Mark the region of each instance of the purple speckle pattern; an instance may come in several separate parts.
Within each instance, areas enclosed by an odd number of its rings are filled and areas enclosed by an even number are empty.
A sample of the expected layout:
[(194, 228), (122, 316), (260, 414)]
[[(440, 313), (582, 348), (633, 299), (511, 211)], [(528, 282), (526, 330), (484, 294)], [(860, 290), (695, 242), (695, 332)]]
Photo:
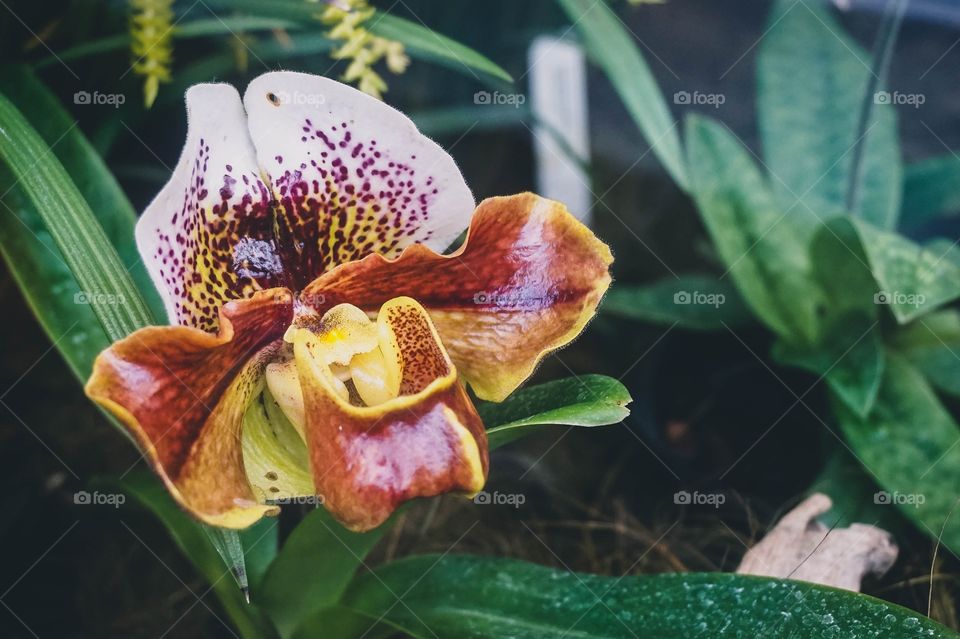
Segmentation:
[(212, 331), (217, 329), (219, 308), (228, 300), (247, 297), (256, 290), (282, 285), (298, 291), (328, 269), (376, 253), (395, 258), (406, 245), (431, 239), (431, 205), (439, 194), (435, 178), (415, 169), (416, 155), (378, 147), (377, 139), (361, 139), (348, 121), (320, 127), (305, 118), (298, 146), (304, 159), (292, 167), (285, 166), (283, 155), (273, 156), (280, 170), (273, 170), (273, 192), (255, 172), (239, 172), (230, 164), (210, 166), (210, 144), (201, 138), (181, 204), (158, 226), (155, 252), (163, 282), (173, 298), (178, 323)]
[(302, 122), (299, 148), (306, 150), (299, 164), (285, 167), (282, 156), (275, 158), (283, 171), (273, 176), (278, 206), (278, 239), (283, 251), (285, 264), (296, 288), (300, 290), (316, 277), (336, 265), (359, 259), (374, 252), (393, 258), (409, 243), (428, 241), (431, 237), (431, 204), (438, 194), (435, 178), (414, 169), (415, 155), (380, 148), (376, 139), (361, 138), (348, 121), (320, 127), (307, 118)]
[(159, 264), (161, 277), (174, 300), (174, 309), (179, 323), (207, 330), (216, 330), (219, 310), (227, 300), (246, 297), (256, 290), (286, 284), (275, 236), (269, 189), (255, 173), (240, 173), (228, 164), (218, 169), (209, 165), (210, 148), (207, 141), (200, 139), (180, 208), (170, 213), (157, 230), (157, 241), (153, 256)]

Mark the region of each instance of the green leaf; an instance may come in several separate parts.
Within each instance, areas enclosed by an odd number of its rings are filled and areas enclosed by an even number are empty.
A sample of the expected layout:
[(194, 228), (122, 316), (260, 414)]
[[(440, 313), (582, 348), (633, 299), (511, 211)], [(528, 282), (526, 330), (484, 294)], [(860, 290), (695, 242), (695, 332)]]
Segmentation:
[(282, 637), (290, 637), (305, 617), (336, 604), (365, 557), (389, 527), (389, 522), (372, 531), (361, 533), (350, 532), (343, 527), (322, 507), (310, 513), (293, 531), (267, 572), (262, 582), (259, 602), (268, 613)]
[(517, 391), (501, 403), (478, 401), (476, 406), (486, 427), (490, 448), (493, 449), (550, 425), (568, 425), (590, 427), (619, 423), (629, 415), (628, 405), (632, 400), (626, 388), (618, 380), (600, 375), (584, 375), (549, 382)]
[(820, 225), (810, 245), (810, 258), (813, 269), (813, 279), (820, 291), (821, 302), (816, 338), (813, 343), (792, 343), (783, 339), (774, 345), (773, 355), (779, 362), (808, 370), (824, 378), (827, 384), (850, 409), (862, 416), (870, 411), (880, 386), (885, 360), (877, 306), (874, 301), (875, 283), (855, 227), (844, 218), (835, 218), (830, 222)]
[(856, 314), (841, 317), (832, 325), (827, 326), (824, 336), (816, 346), (805, 345), (798, 347), (781, 340), (774, 345), (773, 356), (780, 363), (805, 369), (821, 377), (845, 405), (859, 416), (865, 416), (871, 410), (878, 394), (885, 366), (884, 348), (879, 323), (875, 319), (864, 331), (865, 321), (861, 315)]
[(942, 391), (960, 397), (960, 312), (951, 309), (933, 313), (901, 328), (893, 337), (891, 341), (892, 348), (918, 368), (932, 385)]
[(744, 300), (768, 327), (782, 337), (794, 342), (812, 342), (816, 333), (818, 292), (811, 282), (811, 267), (807, 245), (814, 229), (811, 221), (785, 216), (775, 204), (767, 184), (746, 150), (722, 124), (699, 116), (689, 116), (686, 125), (687, 150), (692, 192), (705, 225), (724, 263), (728, 268)]
[(0, 214), (0, 250), (10, 272), (50, 341), (55, 344), (79, 382), (84, 383), (89, 375), (95, 356), (110, 344), (99, 321), (89, 306), (76, 303), (80, 288), (32, 202), (21, 189), (16, 187), (14, 178), (5, 166), (0, 166), (0, 192), (5, 193), (0, 200), (3, 210)]
[(49, 147), (7, 97), (0, 95), (0, 156), (43, 220), (108, 336), (114, 341), (152, 322), (149, 310), (89, 206)]
[[(199, 524), (189, 516), (174, 502), (161, 482), (153, 474), (133, 472), (119, 482), (109, 482), (118, 484), (122, 491), (134, 498), (153, 513), (163, 524), (177, 545), (207, 581), (244, 639), (269, 639), (277, 635), (261, 609), (244, 601), (232, 578), (226, 578), (229, 570), (225, 568), (221, 557)], [(271, 532), (263, 531), (261, 537), (255, 539), (246, 534), (245, 543), (248, 549), (260, 543), (272, 544)]]
[(901, 209), (904, 223), (914, 226), (943, 217), (960, 214), (960, 157), (952, 153), (907, 165), (903, 201)]
[(385, 38), (402, 42), (410, 55), (425, 60), (460, 71), (466, 71), (473, 75), (478, 72), (506, 83), (513, 84), (513, 78), (503, 68), (476, 51), (445, 36), (423, 25), (380, 11), (368, 22), (368, 27), (373, 34)]
[(90, 207), (155, 318), (167, 316), (162, 302), (147, 271), (135, 242), (134, 231), (138, 216), (136, 211), (105, 161), (83, 134), (73, 117), (34, 73), (24, 66), (12, 65), (0, 71), (0, 92), (8, 97), (51, 148)]
[[(771, 14), (758, 56), (758, 114), (766, 161), (781, 209), (794, 215), (824, 219), (845, 207), (848, 189), (852, 180), (859, 179), (862, 195), (853, 213), (881, 228), (894, 228), (897, 224), (902, 193), (903, 167), (897, 136), (895, 112), (891, 103), (874, 104), (862, 137), (858, 131), (861, 108), (871, 75), (871, 58), (844, 31), (820, 2), (780, 0)], [(858, 141), (864, 144), (860, 176), (852, 176), (854, 148)]]
[[(41, 325), (81, 383), (88, 377), (94, 357), (110, 343), (89, 304), (75, 303), (81, 289), (52, 238), (32, 200), (16, 181), (12, 173), (4, 166), (2, 193), (6, 211), (0, 218), (0, 247), (9, 268)], [(116, 247), (123, 263), (128, 266), (139, 289), (152, 293), (153, 287), (135, 247), (133, 231), (136, 219), (135, 212), (103, 161), (85, 138), (73, 119), (35, 76), (23, 67), (10, 65), (0, 72), (0, 90), (14, 102), (48, 145), (70, 175), (86, 201), (94, 211), (112, 245)], [(146, 298), (155, 303), (151, 308), (163, 310), (158, 296), (152, 294)]]
[(932, 311), (940, 306), (960, 297), (960, 265), (954, 260), (955, 255), (936, 248), (926, 248), (897, 233), (878, 229), (860, 220), (845, 220), (841, 222), (855, 225), (877, 286), (877, 304), (887, 305), (898, 322), (903, 324)]
[(426, 555), (394, 562), (358, 579), (345, 596), (343, 604), (374, 618), (379, 617), (419, 639), (478, 639), (483, 638), (542, 639), (547, 637), (688, 639), (695, 637), (766, 637), (814, 639), (838, 638), (854, 639), (883, 637), (889, 639), (929, 637), (954, 638), (958, 635), (918, 613), (866, 595), (800, 582), (731, 574), (670, 574), (619, 578), (562, 571), (513, 560), (451, 555)]
[(256, 598), (263, 578), (271, 564), (277, 555), (279, 548), (279, 519), (265, 517), (251, 526), (239, 532), (240, 542), (243, 548), (243, 554), (251, 592)]
[(633, 119), (665, 168), (680, 187), (687, 188), (688, 179), (677, 121), (672, 115), (654, 76), (639, 50), (633, 37), (605, 0), (557, 0), (582, 37), (586, 50), (607, 76)]
[(889, 502), (891, 508), (897, 507), (923, 531), (935, 538), (943, 531), (942, 542), (955, 553), (960, 552), (960, 517), (953, 512), (960, 497), (960, 448), (956, 445), (960, 435), (960, 429), (919, 372), (899, 355), (889, 351), (883, 382), (873, 411), (865, 418), (857, 417), (839, 401), (834, 401), (834, 410), (846, 439), (865, 469), (873, 475), (886, 492), (877, 494), (876, 501)]
[(874, 479), (842, 444), (836, 444), (827, 458), (827, 462), (810, 487), (809, 493), (819, 492), (828, 495), (833, 503), (832, 508), (818, 518), (829, 528), (848, 527), (854, 523), (865, 523), (877, 526), (893, 534), (897, 537), (907, 532), (906, 520), (900, 516), (898, 511), (885, 504), (876, 504), (874, 497), (881, 489)]
[(637, 286), (618, 284), (605, 296), (600, 311), (606, 313), (634, 320), (695, 330), (712, 331), (723, 330), (725, 325), (732, 328), (750, 325), (753, 321), (753, 316), (731, 280), (705, 275), (685, 275), (677, 278), (669, 277), (647, 285)]

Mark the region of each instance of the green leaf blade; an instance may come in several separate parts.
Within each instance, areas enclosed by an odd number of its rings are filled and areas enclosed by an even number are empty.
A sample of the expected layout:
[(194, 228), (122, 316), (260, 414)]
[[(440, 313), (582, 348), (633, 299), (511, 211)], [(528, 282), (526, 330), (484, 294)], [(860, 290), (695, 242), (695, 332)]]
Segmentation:
[(942, 529), (942, 543), (954, 552), (960, 552), (960, 520), (954, 511), (960, 495), (960, 451), (956, 444), (960, 436), (960, 429), (919, 372), (898, 354), (888, 352), (886, 372), (874, 409), (866, 418), (858, 418), (837, 401), (833, 402), (839, 424), (852, 449), (868, 472), (872, 474), (887, 494), (875, 498), (898, 510), (917, 525), (920, 530), (937, 539)]
[[(850, 183), (859, 179), (862, 196), (854, 214), (882, 228), (896, 227), (902, 195), (903, 171), (893, 106), (879, 99), (873, 104), (862, 137), (858, 129), (860, 113), (868, 86), (872, 71), (870, 56), (846, 35), (827, 10), (816, 2), (780, 0), (771, 15), (758, 58), (759, 121), (766, 163), (773, 177), (774, 188), (781, 207), (793, 215), (825, 219), (844, 208)], [(860, 176), (852, 175), (855, 146), (864, 144)]]
[(605, 73), (635, 122), (665, 168), (678, 185), (685, 189), (688, 179), (677, 119), (673, 117), (656, 80), (628, 30), (604, 0), (557, 0), (559, 4), (581, 35), (588, 52)]
[(619, 423), (629, 415), (628, 404), (633, 400), (626, 388), (617, 380), (601, 375), (585, 375), (549, 382), (517, 391), (502, 403), (477, 402), (477, 408), (487, 428), (489, 446), (493, 449), (550, 425), (565, 425), (591, 427)]
[(724, 125), (700, 116), (689, 116), (686, 125), (687, 150), (692, 192), (705, 225), (721, 257), (744, 300), (771, 330), (787, 340), (803, 343), (813, 341), (816, 335), (819, 293), (812, 284), (808, 245), (815, 228), (811, 220), (792, 219), (783, 214), (775, 202), (766, 181), (747, 151)]
[(689, 639), (693, 637), (781, 637), (865, 639), (870, 638), (900, 639), (925, 637), (956, 638), (956, 634), (920, 614), (868, 596), (807, 583), (731, 574), (674, 574), (617, 578), (560, 571), (513, 560), (451, 555), (427, 556), (402, 559), (359, 578), (346, 595), (342, 604), (375, 619), (379, 617), (415, 637), (473, 639), (510, 636), (514, 639), (539, 639), (565, 636), (580, 639), (635, 639), (640, 636), (661, 639)]
[(388, 523), (366, 533), (357, 533), (346, 530), (321, 506), (308, 515), (292, 533), (264, 576), (258, 599), (273, 621), (282, 637), (291, 637), (304, 618), (335, 605), (368, 554), (389, 527)]
[(474, 74), (478, 72), (507, 84), (513, 84), (513, 77), (501, 67), (482, 54), (423, 25), (381, 11), (371, 19), (369, 26), (371, 32), (378, 36), (403, 43), (411, 55), (454, 69)]
[(90, 303), (91, 307), (111, 339), (118, 339), (153, 322), (150, 312), (94, 215), (65, 170), (38, 134), (9, 99), (0, 94), (0, 156), (28, 197), (43, 220)]

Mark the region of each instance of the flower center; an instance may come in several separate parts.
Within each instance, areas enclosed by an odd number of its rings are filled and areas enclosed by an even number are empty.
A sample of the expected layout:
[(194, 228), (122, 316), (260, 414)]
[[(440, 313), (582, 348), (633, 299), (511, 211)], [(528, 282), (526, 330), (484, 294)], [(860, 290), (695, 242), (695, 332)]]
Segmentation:
[(321, 319), (315, 316), (300, 316), (284, 335), (287, 346), (280, 358), (266, 367), (266, 384), (285, 415), (303, 436), (305, 419), (303, 396), (296, 363), (292, 356), (293, 344), (303, 343), (310, 350), (315, 360), (321, 363), (322, 380), (343, 401), (355, 406), (376, 406), (399, 396), (403, 372), (402, 359), (393, 334), (384, 321), (372, 321), (360, 308), (347, 304), (342, 304), (328, 310)]

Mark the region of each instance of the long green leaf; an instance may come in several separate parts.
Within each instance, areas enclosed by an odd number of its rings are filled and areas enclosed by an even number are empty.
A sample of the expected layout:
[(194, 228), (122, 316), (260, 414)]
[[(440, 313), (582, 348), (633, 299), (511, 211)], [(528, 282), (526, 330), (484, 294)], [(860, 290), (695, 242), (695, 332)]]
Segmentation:
[(877, 397), (886, 363), (882, 338), (879, 322), (875, 321), (871, 324), (862, 315), (855, 314), (837, 317), (835, 322), (824, 325), (824, 335), (816, 345), (794, 346), (784, 341), (776, 342), (772, 355), (780, 363), (805, 369), (823, 378), (841, 401), (859, 416), (866, 416), (873, 407)]
[[(816, 639), (858, 639), (955, 638), (959, 635), (918, 613), (862, 594), (800, 582), (730, 574), (676, 574), (618, 578), (561, 571), (514, 560), (451, 555), (439, 556), (427, 555), (397, 561), (359, 578), (344, 597), (344, 605), (375, 618), (380, 617), (418, 639), (486, 639), (492, 637), (531, 639), (558, 637), (617, 639), (689, 639), (697, 637), (746, 637)], [(318, 637), (323, 628), (313, 628)]]
[(568, 425), (590, 427), (619, 423), (629, 415), (628, 405), (632, 400), (626, 388), (618, 380), (600, 375), (583, 375), (578, 377), (557, 380), (517, 391), (502, 403), (477, 402), (477, 408), (486, 426), (490, 448), (493, 449), (550, 425)]
[(501, 67), (476, 51), (449, 38), (423, 25), (386, 13), (379, 13), (370, 20), (369, 27), (372, 33), (385, 38), (402, 42), (412, 56), (439, 64), (457, 70), (466, 71), (472, 74), (476, 71), (509, 84), (513, 83), (513, 77)]
[(816, 339), (811, 344), (793, 344), (783, 341), (776, 343), (773, 354), (778, 361), (803, 368), (825, 378), (827, 383), (851, 410), (862, 416), (870, 411), (880, 386), (885, 362), (878, 306), (875, 302), (876, 285), (855, 227), (844, 218), (836, 218), (832, 222), (820, 225), (809, 248), (814, 280), (823, 298)]
[(336, 604), (365, 557), (390, 526), (385, 524), (370, 532), (354, 533), (343, 528), (322, 506), (309, 514), (293, 531), (264, 577), (258, 598), (260, 603), (270, 616), (282, 637), (290, 637), (305, 617)]
[[(903, 171), (893, 106), (879, 97), (868, 117), (862, 141), (858, 139), (859, 119), (871, 75), (871, 57), (852, 41), (821, 3), (810, 0), (779, 0), (770, 16), (758, 58), (758, 112), (766, 162), (774, 178), (773, 185), (782, 209), (794, 215), (824, 219), (844, 209), (851, 180), (860, 181), (859, 206), (852, 212), (881, 228), (895, 228), (898, 218), (902, 193)], [(862, 166), (858, 176), (852, 175), (857, 143), (864, 144)]]
[[(4, 210), (0, 218), (0, 247), (8, 267), (41, 325), (82, 383), (89, 375), (94, 357), (110, 343), (89, 304), (76, 303), (82, 300), (81, 288), (48, 230), (36, 206), (9, 169), (5, 166), (0, 170), (3, 176), (1, 190)], [(139, 288), (152, 287), (134, 246), (133, 235), (135, 213), (107, 167), (57, 100), (32, 73), (20, 66), (7, 66), (0, 73), (0, 91), (15, 103), (60, 161), (101, 223), (107, 236), (132, 274)], [(159, 308), (159, 299), (154, 295), (147, 297)]]
[(717, 122), (698, 116), (689, 116), (686, 128), (688, 161), (692, 191), (706, 228), (745, 301), (767, 326), (783, 338), (798, 343), (808, 343), (814, 340), (817, 328), (819, 293), (813, 283), (807, 246), (814, 230), (812, 222), (783, 215), (774, 201), (767, 184), (746, 150), (728, 130)]
[(111, 339), (118, 339), (152, 322), (149, 311), (128, 273), (85, 200), (48, 146), (8, 98), (0, 94), (0, 156), (35, 207), (75, 276), (92, 309)]
[(936, 246), (932, 248), (924, 247), (897, 233), (878, 229), (862, 220), (836, 220), (835, 225), (851, 224), (855, 227), (877, 286), (878, 303), (888, 306), (897, 321), (903, 324), (922, 316), (960, 297), (960, 263), (955, 262), (955, 254), (943, 250)]
[(12, 174), (4, 165), (0, 170), (0, 192), (5, 193), (0, 200), (0, 249), (8, 269), (51, 342), (56, 345), (73, 373), (81, 383), (87, 381), (95, 356), (110, 343), (100, 323), (88, 305), (78, 305), (76, 301), (80, 288), (32, 202), (16, 185)]
[(753, 321), (753, 316), (731, 280), (702, 275), (687, 275), (677, 278), (669, 277), (644, 286), (631, 286), (618, 283), (604, 298), (600, 312), (645, 322), (664, 325), (675, 325), (680, 328), (708, 331), (724, 330), (724, 325), (732, 328), (750, 325)]
[(664, 97), (649, 67), (640, 52), (634, 39), (617, 16), (604, 0), (557, 0), (581, 35), (588, 52), (596, 63), (603, 69), (628, 111), (661, 162), (678, 185), (685, 188), (688, 180), (677, 120), (671, 114)]
[(954, 511), (960, 498), (960, 448), (956, 445), (960, 435), (960, 429), (920, 373), (903, 358), (888, 352), (886, 372), (874, 409), (866, 418), (857, 417), (838, 401), (833, 401), (834, 409), (845, 437), (859, 460), (886, 492), (876, 494), (877, 501), (899, 509), (924, 532), (935, 538), (942, 534), (942, 542), (955, 553), (960, 552), (960, 517)]
[(143, 263), (134, 239), (137, 213), (106, 163), (76, 124), (75, 120), (37, 76), (24, 66), (13, 65), (0, 70), (0, 92), (9, 98), (50, 147), (86, 201), (150, 309), (154, 318), (165, 318), (163, 304)]

